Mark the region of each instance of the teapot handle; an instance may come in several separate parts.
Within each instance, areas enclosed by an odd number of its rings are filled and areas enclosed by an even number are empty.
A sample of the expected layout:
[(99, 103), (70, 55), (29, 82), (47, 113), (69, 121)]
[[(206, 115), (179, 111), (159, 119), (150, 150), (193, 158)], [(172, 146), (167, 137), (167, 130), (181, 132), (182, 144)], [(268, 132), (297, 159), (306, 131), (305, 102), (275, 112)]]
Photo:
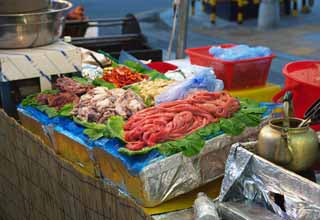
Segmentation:
[(289, 153), (290, 159), (288, 163), (290, 163), (292, 161), (293, 155), (293, 151), (290, 144), (290, 138), (288, 134), (288, 128), (282, 128), (281, 136), (283, 140), (284, 139), (285, 146), (287, 149)]
[(273, 102), (278, 103), (280, 98), (282, 98), (285, 94), (287, 91), (291, 91), (296, 90), (294, 89), (298, 86), (296, 85), (292, 85), (294, 86), (289, 86), (284, 88), (278, 93), (275, 95), (274, 96), (272, 99)]

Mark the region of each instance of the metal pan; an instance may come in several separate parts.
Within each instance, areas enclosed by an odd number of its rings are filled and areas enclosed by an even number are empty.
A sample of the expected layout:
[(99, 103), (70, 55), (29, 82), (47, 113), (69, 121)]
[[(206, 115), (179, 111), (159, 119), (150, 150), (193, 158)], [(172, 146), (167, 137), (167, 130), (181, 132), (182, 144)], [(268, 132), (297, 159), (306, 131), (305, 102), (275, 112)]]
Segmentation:
[(20, 14), (12, 14), (0, 15), (0, 48), (5, 49), (10, 49), (25, 48), (41, 46), (49, 44), (59, 39), (62, 33), (64, 23), (65, 13), (67, 10), (71, 8), (72, 4), (66, 1), (53, 1), (49, 9), (43, 12)]
[(11, 14), (26, 13), (40, 11), (48, 10), (48, 9), (50, 5), (50, 0), (28, 0), (27, 2), (24, 0), (0, 0), (0, 14)]

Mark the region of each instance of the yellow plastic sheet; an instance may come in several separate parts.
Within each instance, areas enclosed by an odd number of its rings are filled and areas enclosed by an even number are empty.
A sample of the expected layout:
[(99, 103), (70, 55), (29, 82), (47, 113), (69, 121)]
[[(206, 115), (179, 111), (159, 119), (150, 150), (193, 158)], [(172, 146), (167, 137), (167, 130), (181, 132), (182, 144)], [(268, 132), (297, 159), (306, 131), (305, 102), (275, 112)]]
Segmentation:
[(202, 192), (206, 193), (209, 197), (213, 199), (217, 197), (219, 194), (222, 181), (222, 178), (220, 178), (207, 184), (186, 194), (179, 196), (160, 205), (156, 207), (150, 208), (144, 208), (144, 210), (148, 215), (152, 215), (164, 213), (169, 212), (191, 208), (196, 198), (198, 192)]
[(228, 91), (231, 95), (235, 97), (248, 98), (261, 102), (270, 102), (272, 101), (272, 97), (276, 94), (281, 90), (281, 87), (279, 85), (271, 84), (267, 84), (266, 86), (262, 87), (254, 88), (250, 89), (238, 90)]

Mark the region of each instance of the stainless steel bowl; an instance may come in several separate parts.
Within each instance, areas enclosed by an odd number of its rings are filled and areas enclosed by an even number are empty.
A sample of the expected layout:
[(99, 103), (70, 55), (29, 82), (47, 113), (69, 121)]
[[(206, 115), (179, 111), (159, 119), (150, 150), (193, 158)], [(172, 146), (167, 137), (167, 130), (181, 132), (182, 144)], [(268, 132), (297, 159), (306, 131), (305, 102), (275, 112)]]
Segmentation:
[(27, 4), (25, 0), (0, 0), (0, 14), (22, 13), (33, 12), (39, 11), (48, 10), (48, 9), (50, 5), (50, 0), (28, 0)]
[(49, 10), (42, 12), (22, 14), (12, 14), (0, 15), (0, 48), (5, 49), (10, 49), (27, 48), (41, 46), (53, 43), (54, 41), (58, 40), (62, 33), (66, 11), (72, 7), (72, 3), (65, 1), (53, 1)]

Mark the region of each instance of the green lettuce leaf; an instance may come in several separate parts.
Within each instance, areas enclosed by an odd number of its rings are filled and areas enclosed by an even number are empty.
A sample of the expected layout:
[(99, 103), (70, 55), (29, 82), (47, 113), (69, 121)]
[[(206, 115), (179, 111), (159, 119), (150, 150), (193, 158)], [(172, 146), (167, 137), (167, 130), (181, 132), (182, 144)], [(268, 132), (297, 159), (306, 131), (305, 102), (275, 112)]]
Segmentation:
[(72, 103), (70, 103), (65, 105), (59, 110), (58, 114), (61, 116), (68, 117), (72, 116), (71, 115), (71, 111), (73, 110), (74, 106)]
[(91, 84), (91, 81), (88, 79), (87, 78), (74, 76), (73, 78), (72, 76), (72, 79), (82, 84)]
[(220, 127), (219, 123), (212, 123), (208, 125), (207, 126), (196, 131), (196, 133), (202, 137), (203, 138), (205, 138), (211, 135), (213, 135), (220, 131)]
[(179, 152), (182, 152), (184, 156), (190, 157), (198, 154), (204, 146), (205, 142), (201, 136), (195, 133), (190, 135), (189, 135), (184, 138), (159, 144), (158, 147), (159, 152), (167, 156), (169, 156), (175, 154)]
[(226, 133), (226, 134), (235, 136), (241, 134), (245, 128), (245, 124), (243, 123), (239, 120), (235, 118), (226, 119), (222, 118), (219, 123), (220, 125), (221, 130)]
[(142, 65), (138, 63), (133, 61), (128, 60), (124, 62), (124, 66), (125, 65), (131, 69), (132, 71), (141, 73), (149, 76), (151, 80), (158, 79), (156, 78), (166, 79), (168, 80), (169, 78), (155, 70), (149, 70), (145, 69)]
[(240, 103), (241, 109), (251, 108), (255, 108), (259, 107), (259, 102), (256, 101), (251, 99), (245, 98), (238, 98), (238, 99)]
[(118, 149), (118, 153), (119, 152), (126, 155), (130, 156), (143, 155), (148, 153), (153, 150), (158, 148), (158, 145), (157, 145), (150, 147), (146, 147), (142, 149), (137, 151), (133, 151), (128, 149), (124, 147)]
[(100, 130), (88, 128), (84, 130), (83, 133), (87, 135), (90, 139), (95, 140), (96, 140), (103, 137), (104, 135), (104, 134), (103, 130)]
[(109, 89), (112, 89), (117, 87), (112, 83), (106, 81), (102, 79), (98, 79), (98, 78), (94, 80), (93, 79), (92, 83), (94, 86), (98, 86), (105, 87)]
[(58, 111), (54, 108), (50, 107), (46, 105), (38, 105), (34, 107), (36, 108), (40, 111), (45, 113), (49, 118), (51, 118), (55, 117), (59, 115)]
[(86, 128), (83, 132), (91, 139), (96, 140), (102, 137), (113, 138), (117, 138), (123, 141), (124, 141), (124, 131), (123, 127), (125, 123), (123, 117), (119, 116), (112, 116), (104, 123), (106, 124), (102, 124), (84, 121), (79, 119), (80, 118), (74, 117), (73, 119), (76, 123)]
[(125, 122), (123, 118), (124, 117), (118, 116), (111, 116), (107, 121), (106, 125), (110, 136), (108, 137), (113, 138), (115, 137), (120, 139), (124, 141), (124, 126)]
[(37, 94), (33, 94), (26, 97), (26, 98), (22, 100), (21, 104), (23, 107), (30, 106), (34, 106), (32, 107), (39, 105), (38, 101), (36, 100)]
[(101, 124), (90, 122), (85, 121), (78, 119), (80, 118), (74, 117), (73, 118), (74, 122), (75, 122), (80, 125), (86, 128), (88, 128), (98, 130), (105, 130), (107, 126), (105, 124)]

